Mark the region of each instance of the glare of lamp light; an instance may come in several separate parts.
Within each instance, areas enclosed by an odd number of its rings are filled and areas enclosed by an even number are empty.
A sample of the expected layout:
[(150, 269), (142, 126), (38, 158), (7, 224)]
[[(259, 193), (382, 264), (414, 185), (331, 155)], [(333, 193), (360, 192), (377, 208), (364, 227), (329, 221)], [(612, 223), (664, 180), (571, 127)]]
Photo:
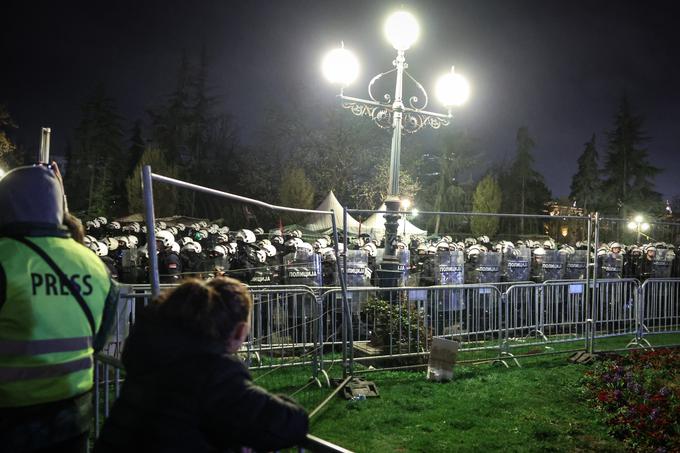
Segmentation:
[(627, 225), (628, 229), (633, 230), (635, 230), (636, 229), (638, 224), (634, 221), (630, 221)]
[(6, 172), (6, 171), (1, 168), (0, 169), (0, 179), (5, 176)]
[(466, 79), (459, 74), (455, 73), (453, 66), (451, 72), (444, 75), (439, 78), (435, 86), (435, 91), (437, 98), (447, 107), (463, 105), (469, 97), (470, 93), (470, 86)]
[(402, 209), (405, 211), (408, 210), (411, 205), (411, 203), (410, 199), (403, 199), (401, 202)]
[(643, 221), (643, 217), (640, 215), (636, 215), (634, 219), (635, 222), (638, 223), (642, 223)]
[(389, 16), (385, 23), (384, 30), (386, 37), (396, 50), (404, 51), (410, 48), (415, 42), (419, 36), (420, 28), (414, 16), (406, 11), (397, 11)]
[(414, 208), (411, 213), (413, 217), (416, 217), (417, 216), (419, 212), (418, 209)]
[(641, 231), (648, 231), (650, 227), (649, 223), (644, 222), (644, 223), (641, 224)]
[(327, 80), (335, 84), (346, 86), (353, 82), (357, 78), (359, 71), (359, 63), (356, 57), (348, 50), (343, 47), (330, 51), (324, 58), (322, 62), (322, 71)]
[(566, 226), (562, 226), (561, 229), (561, 234), (564, 238), (565, 237), (568, 235), (568, 227)]

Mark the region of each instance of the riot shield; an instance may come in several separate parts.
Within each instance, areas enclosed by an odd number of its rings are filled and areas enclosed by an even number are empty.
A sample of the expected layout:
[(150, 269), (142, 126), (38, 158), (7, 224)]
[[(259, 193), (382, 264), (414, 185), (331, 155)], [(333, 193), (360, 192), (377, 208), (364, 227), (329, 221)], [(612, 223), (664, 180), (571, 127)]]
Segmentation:
[[(459, 285), (465, 283), (465, 278), (464, 271), (465, 267), (464, 252), (460, 251), (438, 251), (434, 258), (435, 281), (435, 285)], [(465, 307), (463, 289), (446, 289), (440, 290), (430, 295), (434, 298), (435, 306), (430, 309), (434, 309), (434, 313), (444, 313), (463, 310)]]
[(523, 246), (518, 248), (513, 249), (508, 253), (503, 255), (503, 273), (508, 282), (513, 282), (528, 281), (530, 278), (531, 251), (528, 247)]
[(477, 265), (475, 270), (477, 283), (495, 283), (500, 281), (501, 259), (500, 253), (496, 252), (483, 252), (478, 255)]
[(564, 277), (566, 266), (566, 254), (560, 252), (555, 250), (546, 250), (541, 263), (540, 262), (539, 279), (540, 281), (555, 280), (562, 280)]
[(368, 266), (368, 253), (363, 250), (348, 250), (344, 256), (341, 256), (341, 260), (346, 260), (347, 262), (346, 287), (361, 287), (370, 286), (370, 280), (371, 272)]
[(652, 271), (651, 278), (671, 278), (671, 272), (674, 256), (674, 252), (669, 253), (669, 250), (665, 249), (657, 249), (655, 258), (652, 263)]
[(608, 253), (602, 257), (600, 268), (600, 278), (607, 279), (612, 279), (621, 278), (623, 269), (623, 260), (621, 255), (619, 254)]
[(121, 264), (120, 281), (123, 283), (134, 284), (143, 282), (143, 277), (144, 271), (141, 265), (141, 258), (137, 248), (133, 246), (133, 248), (122, 250), (121, 255)]
[(229, 258), (226, 256), (210, 256), (205, 259), (206, 272), (213, 272), (217, 270), (224, 271), (229, 270)]
[(464, 254), (460, 251), (439, 251), (435, 256), (435, 273), (434, 277), (435, 281), (435, 285), (449, 285), (464, 284)]
[(586, 278), (587, 258), (587, 250), (575, 250), (572, 254), (568, 255), (565, 272), (565, 278), (572, 280), (580, 280)]
[[(346, 284), (347, 288), (367, 287), (371, 286), (371, 278), (372, 272), (368, 265), (368, 253), (363, 250), (348, 250), (344, 256), (341, 256), (341, 266), (344, 270), (344, 264), (343, 260), (347, 260), (346, 273)], [(362, 306), (369, 298), (371, 293), (364, 291), (347, 291), (347, 297), (351, 312), (353, 315), (353, 323), (355, 331), (359, 331), (361, 321), (359, 315)], [(340, 325), (341, 319), (340, 315), (342, 307), (341, 305), (342, 301), (339, 293), (332, 311), (336, 311), (336, 327)]]
[(322, 284), (321, 261), (320, 255), (312, 252), (310, 253), (304, 250), (299, 250), (295, 252), (285, 255), (283, 259), (284, 269), (284, 280), (286, 285), (298, 285), (314, 287), (320, 287)]
[(264, 266), (256, 268), (253, 272), (249, 284), (252, 286), (263, 286), (278, 285), (280, 282), (279, 270), (278, 266)]
[[(288, 293), (286, 299), (289, 325), (293, 343), (308, 343), (313, 340), (315, 309), (317, 311), (316, 298), (312, 295), (305, 292), (301, 293), (293, 291)], [(298, 250), (283, 257), (284, 273), (284, 284), (289, 285), (297, 285), (315, 288), (322, 286), (322, 279), (321, 256), (316, 253), (303, 250)]]
[(410, 264), (410, 250), (406, 249), (396, 249), (396, 256), (398, 263), (399, 261), (398, 268), (399, 272), (400, 270), (401, 275), (398, 280), (398, 286), (406, 286), (408, 281)]

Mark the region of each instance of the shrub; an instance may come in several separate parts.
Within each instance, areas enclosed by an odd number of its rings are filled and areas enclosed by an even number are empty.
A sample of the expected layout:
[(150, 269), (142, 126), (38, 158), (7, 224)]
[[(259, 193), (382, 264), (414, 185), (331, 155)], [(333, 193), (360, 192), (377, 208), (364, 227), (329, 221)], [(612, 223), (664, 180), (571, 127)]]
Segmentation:
[(397, 353), (418, 352), (425, 351), (428, 340), (428, 334), (425, 325), (424, 313), (413, 304), (406, 301), (392, 302), (383, 300), (373, 297), (366, 302), (362, 308), (362, 319), (366, 320), (370, 334), (370, 344), (375, 347), (379, 347), (385, 352)]

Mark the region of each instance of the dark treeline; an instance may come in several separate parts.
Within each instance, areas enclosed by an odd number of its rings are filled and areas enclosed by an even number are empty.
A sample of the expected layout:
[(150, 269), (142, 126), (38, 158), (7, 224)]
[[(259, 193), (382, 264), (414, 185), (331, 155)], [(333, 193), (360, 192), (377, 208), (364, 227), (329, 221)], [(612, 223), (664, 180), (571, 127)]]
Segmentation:
[[(156, 173), (277, 204), (311, 209), (332, 189), (342, 204), (361, 209), (377, 209), (387, 194), (389, 131), (382, 131), (365, 118), (357, 118), (333, 104), (269, 106), (253, 144), (242, 144), (235, 116), (220, 110), (218, 98), (207, 85), (209, 68), (205, 51), (194, 61), (183, 55), (176, 76), (176, 87), (160, 104), (149, 107), (145, 118), (122, 118), (104, 86), (99, 86), (82, 102), (80, 122), (65, 150), (65, 178), (71, 209), (82, 216), (119, 216), (142, 211), (140, 176), (142, 165), (149, 164)], [(401, 192), (423, 211), (464, 211), (542, 214), (552, 195), (541, 174), (535, 169), (533, 153), (536, 146), (528, 126), (519, 126), (511, 162), (487, 163), (486, 171), (479, 171), (487, 161), (475, 138), (459, 131), (439, 133), (438, 144), (425, 149), (419, 141), (405, 136), (400, 182)], [(634, 113), (628, 99), (623, 95), (613, 117), (612, 127), (599, 138), (594, 134), (586, 140), (572, 183), (569, 198), (564, 203), (621, 217), (639, 212), (662, 213), (662, 199), (654, 189), (654, 178), (660, 171), (649, 162), (643, 118)], [(224, 220), (235, 225), (274, 225), (299, 221), (295, 216), (274, 217), (270, 213), (200, 194), (157, 184), (155, 188), (157, 216), (178, 214)], [(493, 233), (540, 233), (539, 222), (505, 222), (490, 219), (471, 222), (450, 216), (434, 216), (421, 225), (436, 234), (469, 229)], [(0, 164), (7, 168), (30, 161), (29, 154), (8, 139), (15, 126), (7, 109), (0, 105)]]

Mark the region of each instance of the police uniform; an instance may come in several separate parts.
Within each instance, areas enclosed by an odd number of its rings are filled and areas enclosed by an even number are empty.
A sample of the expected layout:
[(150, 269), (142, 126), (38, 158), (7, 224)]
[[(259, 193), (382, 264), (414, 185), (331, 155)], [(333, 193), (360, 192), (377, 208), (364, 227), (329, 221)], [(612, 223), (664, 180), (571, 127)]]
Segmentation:
[(93, 385), (93, 352), (103, 347), (115, 314), (117, 289), (101, 260), (91, 251), (73, 240), (61, 224), (64, 212), (63, 189), (51, 169), (41, 166), (16, 168), (0, 180), (0, 319), (0, 448), (4, 451), (22, 451), (66, 445), (69, 452), (82, 450), (91, 421), (91, 389)]
[(161, 251), (158, 255), (158, 264), (161, 283), (176, 283), (180, 280), (182, 272), (182, 263), (180, 257), (175, 253), (171, 251)]

